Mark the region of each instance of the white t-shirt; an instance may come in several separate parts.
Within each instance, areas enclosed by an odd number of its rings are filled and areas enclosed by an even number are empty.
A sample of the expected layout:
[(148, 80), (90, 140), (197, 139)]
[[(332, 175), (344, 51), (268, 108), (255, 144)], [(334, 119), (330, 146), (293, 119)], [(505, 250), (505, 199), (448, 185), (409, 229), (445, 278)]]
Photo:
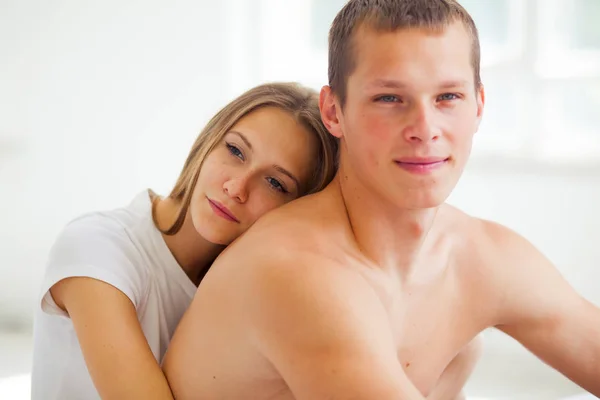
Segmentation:
[(91, 213), (75, 219), (66, 226), (51, 249), (34, 322), (34, 345), (32, 375), (32, 400), (84, 400), (100, 398), (88, 372), (72, 322), (66, 313), (55, 304), (49, 290), (56, 282), (69, 277), (90, 277), (109, 283), (124, 293), (135, 306), (140, 323), (155, 358), (161, 363), (169, 342), (180, 319), (192, 300), (196, 287), (177, 263), (154, 224), (151, 215), (151, 202), (148, 191), (144, 191), (137, 196), (129, 206), (111, 211)]

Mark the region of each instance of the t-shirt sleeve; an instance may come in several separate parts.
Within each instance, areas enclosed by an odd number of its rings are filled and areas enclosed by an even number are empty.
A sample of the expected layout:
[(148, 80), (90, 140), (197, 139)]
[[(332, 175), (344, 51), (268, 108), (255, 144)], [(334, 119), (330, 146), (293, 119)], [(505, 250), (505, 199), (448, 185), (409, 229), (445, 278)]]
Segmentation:
[(72, 277), (87, 277), (108, 283), (122, 292), (130, 299), (134, 306), (138, 308), (145, 294), (146, 271), (142, 270), (137, 259), (136, 248), (124, 227), (118, 222), (106, 216), (94, 215), (80, 218), (67, 225), (59, 235), (50, 251), (42, 283), (40, 304), (43, 311), (49, 314), (68, 316), (54, 301), (50, 292), (53, 285), (64, 279)]

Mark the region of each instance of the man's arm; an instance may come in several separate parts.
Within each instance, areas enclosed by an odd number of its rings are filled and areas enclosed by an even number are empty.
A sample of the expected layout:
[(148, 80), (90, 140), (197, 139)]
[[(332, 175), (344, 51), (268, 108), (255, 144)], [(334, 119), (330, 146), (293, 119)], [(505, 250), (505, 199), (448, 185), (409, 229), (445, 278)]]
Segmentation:
[(461, 350), (445, 369), (431, 393), (427, 396), (427, 400), (466, 400), (463, 389), (469, 378), (474, 370), (477, 363), (481, 357), (483, 349), (483, 341), (481, 336), (477, 336)]
[(405, 375), (398, 358), (394, 339), (386, 312), (375, 292), (358, 273), (320, 259), (287, 260), (283, 263), (273, 262), (271, 258), (250, 267), (253, 272), (244, 289), (244, 294), (248, 329), (254, 343), (262, 354), (268, 358), (287, 384), (297, 400), (332, 399), (424, 400), (422, 396)]
[(600, 396), (600, 309), (579, 295), (561, 275), (548, 259), (543, 256), (533, 245), (517, 234), (496, 224), (489, 228), (498, 247), (498, 256), (502, 263), (497, 269), (502, 288), (503, 298), (500, 315), (501, 321), (497, 327), (517, 340), (542, 360), (574, 382), (597, 396)]

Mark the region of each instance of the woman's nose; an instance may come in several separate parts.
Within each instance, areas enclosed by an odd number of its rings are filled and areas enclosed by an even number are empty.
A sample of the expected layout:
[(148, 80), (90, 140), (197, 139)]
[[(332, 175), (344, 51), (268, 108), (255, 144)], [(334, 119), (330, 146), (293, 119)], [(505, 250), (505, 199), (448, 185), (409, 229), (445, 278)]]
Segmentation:
[(248, 198), (248, 178), (239, 178), (235, 178), (229, 179), (224, 183), (223, 188), (224, 192), (231, 198), (240, 203), (245, 203)]

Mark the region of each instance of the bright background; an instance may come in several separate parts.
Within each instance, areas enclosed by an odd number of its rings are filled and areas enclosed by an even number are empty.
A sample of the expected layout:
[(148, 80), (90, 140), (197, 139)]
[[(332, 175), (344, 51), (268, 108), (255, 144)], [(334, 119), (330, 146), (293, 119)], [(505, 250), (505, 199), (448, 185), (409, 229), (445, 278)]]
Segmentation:
[[(48, 250), (61, 226), (82, 212), (122, 206), (146, 186), (165, 194), (175, 180), (192, 142), (209, 117), (229, 100), (257, 83), (275, 80), (296, 80), (319, 89), (327, 81), (326, 39), (329, 25), (343, 0), (233, 0), (211, 1), (105, 0), (0, 0), (0, 253), (0, 398), (5, 398), (1, 390), (12, 390), (11, 398), (19, 398), (15, 390), (26, 390), (30, 365), (32, 315)], [(482, 40), (483, 78), (487, 91), (487, 107), (471, 161), (450, 202), (472, 214), (501, 222), (526, 236), (552, 260), (572, 285), (585, 296), (600, 306), (600, 248), (599, 244), (600, 216), (600, 0), (462, 0), (477, 22)], [(497, 399), (553, 399), (577, 393), (579, 389), (523, 350), (516, 342), (492, 330), (486, 333), (486, 353), (467, 389), (469, 395)]]

